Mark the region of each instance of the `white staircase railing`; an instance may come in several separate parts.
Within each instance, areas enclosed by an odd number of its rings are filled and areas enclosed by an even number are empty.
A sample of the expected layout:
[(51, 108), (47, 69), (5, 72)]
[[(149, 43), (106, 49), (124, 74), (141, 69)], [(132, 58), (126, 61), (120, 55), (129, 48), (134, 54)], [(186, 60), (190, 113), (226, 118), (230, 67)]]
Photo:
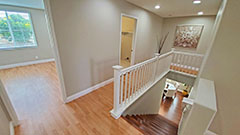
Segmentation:
[(202, 54), (190, 53), (186, 52), (174, 51), (173, 56), (173, 57), (171, 65), (171, 70), (176, 72), (183, 73), (190, 75), (194, 77), (197, 75), (201, 66), (204, 55)]
[(202, 58), (204, 56), (198, 54), (194, 54), (182, 52), (178, 52), (173, 50), (163, 55), (155, 54), (154, 58), (150, 59), (138, 64), (131, 66), (127, 68), (124, 68), (118, 65), (113, 67), (114, 71), (114, 100), (113, 109), (111, 113), (114, 118), (119, 118), (123, 112), (149, 89), (157, 82), (161, 79), (171, 70), (180, 72), (183, 70), (178, 70), (177, 68), (196, 70), (199, 70), (200, 66), (198, 62), (203, 61), (198, 58)]

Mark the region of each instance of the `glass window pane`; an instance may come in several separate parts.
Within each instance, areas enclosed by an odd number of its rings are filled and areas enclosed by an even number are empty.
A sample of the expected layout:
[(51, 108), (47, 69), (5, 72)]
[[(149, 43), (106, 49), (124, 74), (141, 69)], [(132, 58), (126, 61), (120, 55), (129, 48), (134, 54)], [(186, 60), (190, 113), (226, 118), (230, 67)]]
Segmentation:
[(4, 48), (13, 47), (14, 43), (13, 45), (13, 40), (11, 36), (11, 33), (10, 33), (8, 24), (6, 16), (5, 11), (0, 11), (0, 48)]
[(10, 23), (12, 30), (14, 38), (15, 44), (17, 46), (31, 46), (36, 45), (35, 43), (33, 30), (31, 24), (30, 15), (27, 13), (23, 13), (17, 12), (7, 11), (8, 19)]

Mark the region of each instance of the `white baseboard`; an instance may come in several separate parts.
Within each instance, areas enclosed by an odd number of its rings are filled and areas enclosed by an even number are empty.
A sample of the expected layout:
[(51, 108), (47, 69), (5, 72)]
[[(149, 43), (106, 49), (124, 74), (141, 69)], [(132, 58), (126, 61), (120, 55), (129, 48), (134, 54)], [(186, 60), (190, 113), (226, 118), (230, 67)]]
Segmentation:
[(10, 135), (14, 135), (15, 133), (14, 126), (13, 122), (10, 122)]
[(13, 68), (21, 66), (25, 66), (34, 64), (38, 64), (43, 63), (55, 61), (55, 59), (51, 58), (53, 59), (48, 59), (38, 60), (25, 62), (13, 64), (6, 65), (0, 66), (0, 70), (3, 69)]
[(207, 130), (204, 135), (217, 135), (217, 134), (211, 131)]
[(68, 103), (76, 99), (89, 93), (95, 90), (108, 84), (112, 82), (113, 82), (114, 79), (112, 78), (108, 80), (107, 80), (96, 85), (86, 89), (82, 91), (68, 97), (67, 98), (65, 102), (66, 103)]

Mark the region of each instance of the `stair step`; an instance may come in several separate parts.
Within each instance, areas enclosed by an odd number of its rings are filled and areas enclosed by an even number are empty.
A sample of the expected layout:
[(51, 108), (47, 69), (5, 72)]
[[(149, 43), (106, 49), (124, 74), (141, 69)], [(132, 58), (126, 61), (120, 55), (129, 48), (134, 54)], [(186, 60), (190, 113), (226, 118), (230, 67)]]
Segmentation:
[(174, 123), (160, 115), (137, 115), (135, 116), (129, 116), (123, 117), (124, 119), (140, 131), (144, 134), (155, 135), (177, 135), (178, 125)]

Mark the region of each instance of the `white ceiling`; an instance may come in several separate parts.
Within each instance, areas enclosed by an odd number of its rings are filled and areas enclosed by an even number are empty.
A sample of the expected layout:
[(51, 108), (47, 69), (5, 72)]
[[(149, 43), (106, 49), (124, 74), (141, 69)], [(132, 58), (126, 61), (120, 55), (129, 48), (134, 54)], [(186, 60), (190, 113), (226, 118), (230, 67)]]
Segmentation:
[[(190, 16), (197, 16), (197, 14), (199, 11), (203, 11), (204, 13), (204, 15), (216, 15), (219, 9), (219, 8), (221, 1), (222, 0), (201, 0), (202, 2), (202, 3), (198, 5), (194, 5), (193, 2), (193, 0), (125, 0), (133, 4), (143, 8), (156, 14), (162, 17), (171, 17)], [(161, 7), (160, 9), (156, 9), (154, 8), (158, 3)]]
[(28, 7), (33, 8), (44, 9), (44, 7), (43, 0), (0, 0), (0, 4), (8, 5), (17, 6)]

